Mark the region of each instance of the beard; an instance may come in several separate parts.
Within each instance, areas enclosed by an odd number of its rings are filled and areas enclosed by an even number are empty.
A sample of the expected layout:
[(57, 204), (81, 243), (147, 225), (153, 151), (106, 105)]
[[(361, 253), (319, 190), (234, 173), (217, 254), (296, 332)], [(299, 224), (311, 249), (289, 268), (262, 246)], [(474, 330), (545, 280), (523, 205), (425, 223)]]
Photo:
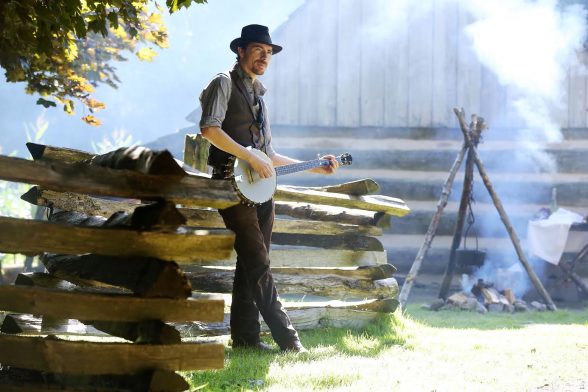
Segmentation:
[(256, 62), (253, 64), (252, 71), (257, 75), (263, 75), (265, 71), (267, 68), (267, 63), (260, 62)]

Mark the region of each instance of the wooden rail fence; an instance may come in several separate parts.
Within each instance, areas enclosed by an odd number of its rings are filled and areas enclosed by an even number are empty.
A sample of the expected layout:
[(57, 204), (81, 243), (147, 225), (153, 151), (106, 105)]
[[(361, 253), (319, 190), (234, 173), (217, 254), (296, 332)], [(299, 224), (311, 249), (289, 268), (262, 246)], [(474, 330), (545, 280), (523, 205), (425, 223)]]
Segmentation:
[[(13, 285), (0, 285), (0, 309), (3, 313), (0, 337), (0, 390), (22, 391), (43, 390), (95, 391), (184, 391), (190, 386), (176, 371), (223, 368), (224, 362), (224, 345), (218, 342), (182, 341), (180, 331), (171, 323), (204, 322), (222, 322), (224, 315), (224, 299), (219, 294), (193, 294), (189, 280), (177, 263), (227, 258), (233, 246), (234, 234), (222, 229), (197, 230), (185, 225), (185, 220), (175, 208), (175, 204), (222, 207), (238, 202), (230, 186), (203, 177), (187, 176), (169, 154), (152, 152), (142, 148), (133, 148), (106, 156), (94, 157), (83, 152), (29, 144), (35, 161), (0, 156), (0, 179), (38, 184), (22, 198), (37, 204), (36, 194), (47, 188), (59, 196), (63, 191), (122, 198), (118, 203), (135, 207), (126, 211), (78, 212), (73, 208), (44, 204), (52, 210), (48, 221), (0, 217), (0, 252), (40, 255), (49, 273), (20, 274)], [(66, 154), (73, 154), (76, 159), (68, 159)]]
[[(224, 345), (217, 343), (200, 343), (195, 337), (228, 333), (228, 314), (223, 301), (231, 291), (234, 268), (233, 234), (225, 229), (217, 209), (240, 202), (228, 181), (211, 180), (207, 174), (182, 170), (169, 153), (134, 147), (99, 156), (65, 148), (28, 144), (34, 161), (0, 156), (0, 179), (35, 184), (22, 198), (28, 202), (52, 210), (48, 222), (0, 217), (0, 252), (39, 255), (48, 273), (21, 274), (12, 286), (0, 286), (0, 311), (4, 311), (0, 339), (0, 384), (15, 390), (62, 388), (69, 390), (185, 390), (188, 384), (175, 371), (223, 367)], [(311, 295), (325, 300), (285, 302), (294, 325), (300, 330), (319, 326), (362, 327), (381, 314), (397, 309), (398, 284), (393, 276), (395, 268), (387, 262), (386, 252), (377, 237), (393, 216), (403, 216), (410, 211), (402, 200), (373, 194), (379, 187), (370, 179), (355, 182), (318, 188), (280, 186), (276, 195), (276, 216), (271, 257), (276, 283), (281, 294)], [(190, 146), (203, 146), (189, 138), (185, 160), (190, 161)], [(101, 341), (91, 340), (97, 334)]]

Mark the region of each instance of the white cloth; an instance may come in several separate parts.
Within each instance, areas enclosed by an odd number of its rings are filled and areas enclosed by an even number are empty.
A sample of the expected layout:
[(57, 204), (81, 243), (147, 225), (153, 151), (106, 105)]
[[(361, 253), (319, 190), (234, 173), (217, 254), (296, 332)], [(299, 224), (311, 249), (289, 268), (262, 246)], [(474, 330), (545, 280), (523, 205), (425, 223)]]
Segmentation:
[(583, 221), (583, 216), (559, 207), (548, 219), (529, 221), (527, 233), (527, 241), (529, 252), (534, 255), (556, 266), (559, 262), (566, 246), (568, 240), (569, 230), (573, 223), (579, 223)]

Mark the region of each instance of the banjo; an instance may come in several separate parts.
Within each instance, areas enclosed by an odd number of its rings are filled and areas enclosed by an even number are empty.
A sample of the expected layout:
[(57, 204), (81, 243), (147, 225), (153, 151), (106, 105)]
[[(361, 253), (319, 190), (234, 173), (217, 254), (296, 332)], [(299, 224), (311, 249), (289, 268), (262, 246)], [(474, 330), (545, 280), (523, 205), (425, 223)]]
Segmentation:
[[(309, 170), (317, 167), (330, 165), (330, 161), (326, 159), (318, 159), (275, 167), (275, 172), (270, 178), (261, 178), (246, 161), (233, 157), (231, 161), (227, 164), (226, 176), (225, 178), (231, 180), (234, 188), (240, 197), (243, 203), (250, 205), (257, 205), (266, 202), (272, 198), (277, 188), (277, 176)], [(346, 153), (335, 158), (340, 165), (351, 165), (352, 159), (350, 154)], [(251, 148), (251, 152), (268, 161), (269, 157), (266, 154), (259, 150)]]

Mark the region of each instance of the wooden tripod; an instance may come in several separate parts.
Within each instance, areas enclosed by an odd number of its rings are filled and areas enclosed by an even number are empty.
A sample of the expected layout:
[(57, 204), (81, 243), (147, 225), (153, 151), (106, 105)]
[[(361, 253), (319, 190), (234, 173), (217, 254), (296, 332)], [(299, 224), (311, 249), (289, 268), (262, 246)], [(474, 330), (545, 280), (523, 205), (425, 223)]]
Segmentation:
[(455, 161), (450, 170), (449, 175), (444, 185), (440, 199), (437, 205), (437, 209), (428, 228), (424, 241), (403, 284), (399, 297), (401, 308), (405, 307), (411, 289), (433, 240), (443, 211), (446, 206), (456, 174), (467, 152), (463, 192), (461, 198), (456, 226), (451, 249), (449, 262), (445, 273), (439, 297), (446, 299), (455, 268), (456, 260), (456, 252), (461, 240), (466, 213), (473, 186), (473, 175), (474, 165), (477, 167), (485, 186), (489, 193), (512, 242), (518, 257), (533, 284), (546, 303), (549, 310), (557, 310), (556, 306), (529, 263), (520, 245), (520, 241), (500, 200), (494, 189), (484, 166), (478, 154), (476, 147), (479, 141), (481, 133), (486, 127), (484, 120), (476, 115), (472, 115), (472, 121), (469, 127), (466, 125), (464, 109), (453, 108), (465, 140)]

